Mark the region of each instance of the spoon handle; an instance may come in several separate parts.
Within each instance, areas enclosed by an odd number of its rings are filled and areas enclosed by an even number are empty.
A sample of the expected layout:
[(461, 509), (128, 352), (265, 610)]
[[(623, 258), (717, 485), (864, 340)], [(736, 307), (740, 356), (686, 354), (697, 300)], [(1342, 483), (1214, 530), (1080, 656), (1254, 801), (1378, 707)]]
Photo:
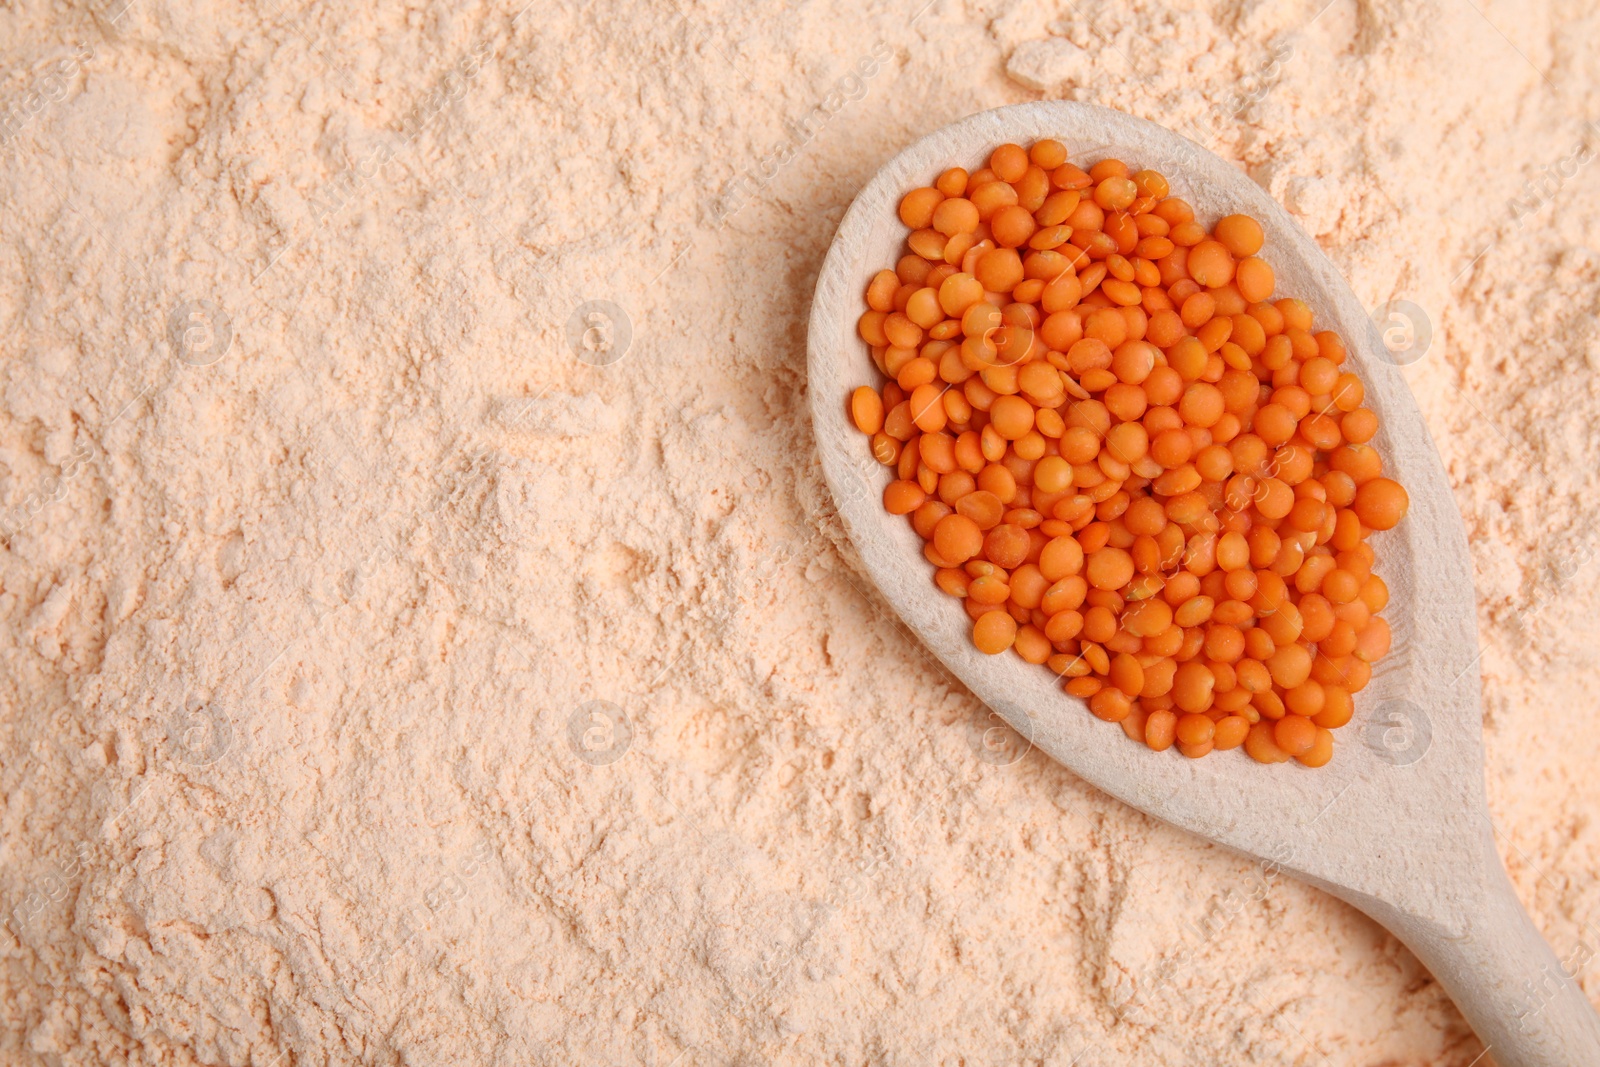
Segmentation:
[(1600, 1018), (1572, 977), (1596, 950), (1582, 942), (1563, 960), (1558, 958), (1528, 917), (1490, 843), (1482, 867), (1483, 881), (1477, 906), (1465, 933), (1449, 932), (1431, 920), (1397, 911), (1388, 905), (1365, 903), (1373, 917), (1393, 931), (1443, 985), (1483, 1043), (1489, 1056), (1500, 1067), (1570, 1067), (1600, 1063)]

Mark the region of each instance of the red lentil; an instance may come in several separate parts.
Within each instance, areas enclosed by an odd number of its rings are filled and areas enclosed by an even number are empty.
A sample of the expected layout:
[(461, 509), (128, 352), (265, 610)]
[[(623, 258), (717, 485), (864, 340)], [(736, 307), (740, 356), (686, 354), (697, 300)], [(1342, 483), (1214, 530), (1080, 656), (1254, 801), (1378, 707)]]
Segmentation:
[(885, 510), (906, 517), (924, 541), (938, 588), (963, 602), (978, 649), (1048, 666), (1093, 713), (1157, 752), (1175, 747), (1188, 759), (1240, 747), (1257, 762), (1324, 766), (1333, 756), (1333, 732), (1353, 720), (1354, 700), (1393, 638), (1381, 613), (1389, 597), (1366, 537), (1402, 522), (1410, 500), (1371, 444), (1380, 427), (1339, 336), (1317, 327), (1309, 304), (1278, 297), (1260, 222), (1233, 214), (1206, 228), (1161, 174), (1112, 159), (1077, 167), (1059, 140), (1030, 145), (1001, 144), (976, 173), (953, 167), (901, 198), (897, 214), (909, 230), (907, 255), (869, 280), (858, 331), (887, 382), (853, 390), (847, 408), (875, 459), (896, 471), (883, 496)]

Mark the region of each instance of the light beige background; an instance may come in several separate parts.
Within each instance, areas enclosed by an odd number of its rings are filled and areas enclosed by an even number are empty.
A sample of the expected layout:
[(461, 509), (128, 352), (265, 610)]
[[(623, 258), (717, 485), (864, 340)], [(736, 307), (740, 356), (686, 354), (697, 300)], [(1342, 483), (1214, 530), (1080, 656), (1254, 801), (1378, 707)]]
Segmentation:
[(1408, 952), (1351, 909), (1130, 813), (1032, 752), (1009, 764), (983, 749), (984, 712), (881, 608), (830, 517), (805, 414), (804, 323), (812, 281), (837, 219), (864, 178), (918, 134), (974, 110), (1044, 96), (1097, 100), (1168, 124), (1241, 164), (1323, 244), (1371, 307), (1404, 299), (1432, 335), (1406, 370), (1451, 473), (1473, 545), (1483, 636), (1489, 790), (1504, 857), (1536, 919), (1593, 997), (1600, 994), (1596, 751), (1595, 570), (1600, 278), (1598, 17), (1584, 4), (1373, 3), (785, 5), (257, 6), (100, 2), (71, 9), (24, 3), (0, 13), (0, 658), (0, 1020), (0, 1059), (21, 1063), (1069, 1064), (1473, 1064), (1481, 1047)]

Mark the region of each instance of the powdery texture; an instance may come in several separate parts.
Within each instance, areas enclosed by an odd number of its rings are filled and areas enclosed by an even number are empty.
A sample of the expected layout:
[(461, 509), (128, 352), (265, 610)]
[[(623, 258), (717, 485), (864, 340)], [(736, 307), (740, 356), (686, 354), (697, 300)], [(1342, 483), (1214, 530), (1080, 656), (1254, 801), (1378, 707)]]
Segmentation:
[[(1046, 95), (1098, 100), (1183, 129), (1239, 163), (1302, 218), (1373, 306), (1403, 297), (1431, 319), (1432, 345), (1406, 370), (1444, 456), (1472, 537), (1480, 591), (1490, 798), (1518, 888), (1592, 997), (1599, 994), (1595, 748), (1600, 747), (1592, 520), (1600, 417), (1596, 174), (1597, 15), (1587, 4), (1250, 3), (940, 3), (870, 12), (842, 1), (759, 11), (722, 0), (645, 12), (627, 4), (240, 9), (117, 0), (88, 11), (28, 3), (0, 12), (7, 141), (0, 246), (3, 709), (0, 1060), (25, 1064), (595, 1063), (1471, 1064), (1481, 1049), (1429, 976), (1393, 938), (1347, 906), (1184, 837), (1100, 796), (1034, 752), (1011, 764), (983, 747), (984, 711), (881, 609), (830, 515), (806, 422), (803, 333), (810, 286), (839, 214), (875, 167), (919, 133), (976, 109)], [(624, 307), (633, 340), (620, 362), (594, 367), (574, 358), (566, 318), (588, 299)], [(574, 333), (587, 359), (616, 354), (618, 321), (601, 316)]]

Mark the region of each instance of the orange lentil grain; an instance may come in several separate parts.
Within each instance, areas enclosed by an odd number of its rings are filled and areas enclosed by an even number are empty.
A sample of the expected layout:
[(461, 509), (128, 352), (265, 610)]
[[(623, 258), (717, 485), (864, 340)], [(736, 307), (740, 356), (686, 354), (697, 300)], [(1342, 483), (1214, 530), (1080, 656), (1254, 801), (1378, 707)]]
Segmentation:
[(976, 647), (986, 654), (994, 655), (1005, 651), (1012, 646), (1017, 636), (1018, 628), (1016, 620), (1005, 611), (996, 610), (987, 612), (978, 618), (973, 627), (973, 640)]

